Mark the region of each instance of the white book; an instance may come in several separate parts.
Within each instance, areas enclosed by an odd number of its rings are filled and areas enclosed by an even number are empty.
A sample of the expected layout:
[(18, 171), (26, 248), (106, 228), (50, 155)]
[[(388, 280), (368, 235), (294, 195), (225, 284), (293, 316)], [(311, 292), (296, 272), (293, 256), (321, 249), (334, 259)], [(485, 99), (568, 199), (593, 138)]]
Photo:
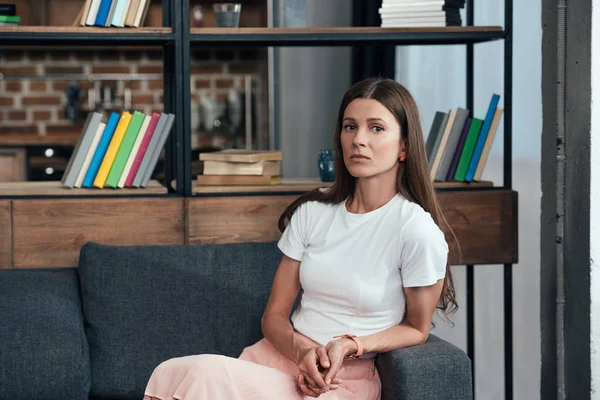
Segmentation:
[(92, 27), (95, 23), (99, 9), (101, 2), (101, 0), (92, 0), (92, 3), (87, 17), (86, 24), (87, 25)]
[(398, 13), (381, 15), (382, 20), (402, 18), (406, 19), (419, 18), (446, 18), (447, 14), (443, 11), (439, 12), (429, 12), (407, 13)]
[(150, 5), (150, 0), (141, 0), (140, 3), (134, 22), (133, 26), (136, 27), (140, 27), (143, 22), (142, 20), (145, 15), (146, 15), (148, 8)]
[(415, 23), (405, 22), (399, 23), (393, 22), (389, 22), (387, 23), (382, 23), (381, 27), (384, 28), (397, 28), (408, 27), (406, 28), (415, 27), (447, 27), (446, 22), (413, 22)]
[(380, 14), (391, 12), (396, 12), (419, 11), (444, 11), (443, 5), (424, 5), (406, 4), (406, 5), (383, 8), (380, 8), (379, 11)]
[(121, 16), (121, 20), (119, 22), (118, 26), (123, 27), (125, 26), (125, 22), (131, 6), (131, 4), (133, 0), (125, 0), (126, 2), (123, 13)]
[(394, 18), (384, 19), (381, 21), (386, 23), (405, 22), (418, 23), (423, 22), (445, 22), (447, 21), (446, 17), (420, 17), (416, 18), (408, 17), (406, 18)]
[(106, 125), (105, 123), (101, 122), (98, 127), (94, 136), (90, 147), (83, 162), (82, 168), (80, 170), (75, 183), (73, 187), (81, 188), (84, 179), (87, 173), (90, 164), (105, 129)]
[(422, 5), (445, 5), (447, 0), (393, 0), (395, 1), (384, 0), (381, 5), (382, 8), (403, 6), (407, 4)]
[(125, 166), (118, 183), (117, 188), (123, 188), (128, 177), (133, 163), (139, 150), (140, 145), (144, 137), (151, 119), (151, 115), (146, 115), (143, 122), (139, 132), (137, 136)]

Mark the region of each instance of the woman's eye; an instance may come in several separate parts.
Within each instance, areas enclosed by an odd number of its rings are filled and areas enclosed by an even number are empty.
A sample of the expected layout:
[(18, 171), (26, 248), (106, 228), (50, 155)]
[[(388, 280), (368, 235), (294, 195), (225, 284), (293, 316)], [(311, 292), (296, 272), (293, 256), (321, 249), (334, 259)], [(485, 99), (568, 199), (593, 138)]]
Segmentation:
[(355, 129), (355, 126), (350, 124), (346, 125), (344, 127), (345, 130), (349, 130), (351, 131)]
[(384, 129), (382, 127), (378, 126), (374, 126), (372, 129), (376, 131), (374, 132), (382, 132)]

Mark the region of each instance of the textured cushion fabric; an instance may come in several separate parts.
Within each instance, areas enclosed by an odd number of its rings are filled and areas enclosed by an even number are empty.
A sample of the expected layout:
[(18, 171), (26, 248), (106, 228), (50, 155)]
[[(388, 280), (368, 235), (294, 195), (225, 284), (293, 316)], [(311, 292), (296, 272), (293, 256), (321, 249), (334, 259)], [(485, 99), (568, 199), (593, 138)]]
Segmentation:
[(431, 334), (425, 344), (397, 350), (377, 356), (376, 363), (382, 382), (382, 400), (471, 400), (473, 396), (472, 390), (471, 363), (468, 357), (463, 351), (451, 344)]
[(245, 347), (261, 339), (260, 320), (268, 299), (273, 278), (282, 255), (274, 242), (216, 245), (184, 246), (110, 246), (88, 243), (81, 249), (79, 270), (83, 307), (92, 365), (91, 395), (102, 398), (140, 399), (153, 369), (161, 362), (174, 357), (205, 353), (221, 354), (237, 357)]
[(0, 270), (0, 292), (2, 296), (0, 303), (0, 399), (22, 400), (36, 399), (55, 400), (74, 399), (87, 399), (90, 386), (90, 371), (88, 347), (84, 332), (77, 273), (74, 269), (59, 269), (57, 270)]

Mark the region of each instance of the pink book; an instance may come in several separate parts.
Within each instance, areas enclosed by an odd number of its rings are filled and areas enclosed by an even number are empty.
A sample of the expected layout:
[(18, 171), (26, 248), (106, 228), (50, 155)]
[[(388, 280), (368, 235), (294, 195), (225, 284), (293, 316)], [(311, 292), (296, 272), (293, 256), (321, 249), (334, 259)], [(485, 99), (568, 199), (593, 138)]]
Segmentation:
[(131, 187), (141, 163), (151, 138), (153, 134), (161, 114), (156, 113), (152, 113), (152, 117), (140, 146), (132, 165), (128, 176), (125, 182), (125, 187)]

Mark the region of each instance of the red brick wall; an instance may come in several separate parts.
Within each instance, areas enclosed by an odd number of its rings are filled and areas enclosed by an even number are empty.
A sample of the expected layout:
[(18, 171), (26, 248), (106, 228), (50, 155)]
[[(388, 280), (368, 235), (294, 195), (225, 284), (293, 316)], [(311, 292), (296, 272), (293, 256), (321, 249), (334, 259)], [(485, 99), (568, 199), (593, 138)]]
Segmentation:
[[(68, 80), (46, 79), (67, 74), (124, 74), (137, 73), (162, 75), (159, 80), (136, 80), (128, 81), (119, 78), (108, 81), (102, 81), (102, 85), (112, 87), (117, 95), (116, 111), (121, 111), (125, 88), (131, 89), (131, 109), (149, 113), (163, 110), (162, 53), (160, 49), (109, 51), (108, 50), (85, 50), (72, 51), (62, 50), (40, 51), (0, 51), (0, 74), (4, 74), (4, 79), (0, 79), (0, 134), (15, 133), (44, 135), (58, 133), (80, 133), (81, 127), (64, 118), (64, 107), (66, 100), (65, 90), (69, 84)], [(198, 133), (198, 104), (203, 95), (213, 94), (220, 99), (225, 99), (230, 88), (243, 88), (245, 75), (250, 74), (257, 83), (255, 90), (260, 101), (260, 108), (264, 114), (267, 108), (265, 75), (266, 51), (251, 49), (240, 49), (198, 50), (192, 49), (191, 86), (192, 133)], [(95, 87), (93, 82), (81, 79), (78, 83), (82, 89), (82, 106), (88, 107), (88, 89)], [(260, 129), (265, 135), (267, 129)], [(265, 114), (261, 119), (267, 121)]]

